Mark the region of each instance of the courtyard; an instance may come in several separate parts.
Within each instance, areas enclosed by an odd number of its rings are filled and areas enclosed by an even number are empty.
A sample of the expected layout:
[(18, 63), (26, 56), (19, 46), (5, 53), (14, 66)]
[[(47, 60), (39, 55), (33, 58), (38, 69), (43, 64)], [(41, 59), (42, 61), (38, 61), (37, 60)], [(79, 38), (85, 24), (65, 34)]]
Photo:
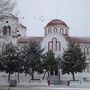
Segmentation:
[[(68, 87), (67, 84), (68, 83), (63, 83), (59, 85), (57, 85), (51, 84), (49, 87), (46, 79), (45, 77), (45, 80), (42, 80), (41, 76), (43, 75), (39, 76), (37, 74), (35, 78), (39, 78), (41, 81), (42, 82), (36, 81), (30, 81), (29, 83), (29, 77), (24, 75), (25, 74), (21, 74), (20, 77), (20, 82), (16, 84), (18, 85), (15, 87), (9, 87), (9, 85), (7, 79), (7, 74), (3, 72), (4, 73), (0, 73), (0, 90), (90, 90), (90, 83), (89, 78), (90, 80), (90, 74), (88, 73), (79, 73), (75, 75), (77, 80), (82, 81), (80, 82), (73, 82), (71, 81)], [(67, 81), (72, 79), (72, 76), (70, 75), (61, 75), (61, 81), (64, 82), (62, 81)], [(17, 79), (16, 78), (13, 74), (11, 78), (13, 79)], [(85, 78), (86, 76), (87, 81), (84, 81), (83, 78)]]

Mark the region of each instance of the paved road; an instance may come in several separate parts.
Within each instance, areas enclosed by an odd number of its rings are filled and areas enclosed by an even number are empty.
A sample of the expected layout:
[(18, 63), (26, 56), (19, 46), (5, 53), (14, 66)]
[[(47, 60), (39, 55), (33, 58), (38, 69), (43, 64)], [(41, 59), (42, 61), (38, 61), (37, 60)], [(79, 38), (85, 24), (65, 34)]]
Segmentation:
[(66, 86), (57, 86), (59, 87), (55, 86), (40, 86), (42, 87), (38, 86), (21, 86), (13, 87), (9, 88), (8, 86), (0, 86), (0, 90), (90, 90), (90, 86), (83, 86), (85, 87), (81, 86), (83, 87), (79, 86), (78, 87), (76, 86), (68, 86), (70, 87)]

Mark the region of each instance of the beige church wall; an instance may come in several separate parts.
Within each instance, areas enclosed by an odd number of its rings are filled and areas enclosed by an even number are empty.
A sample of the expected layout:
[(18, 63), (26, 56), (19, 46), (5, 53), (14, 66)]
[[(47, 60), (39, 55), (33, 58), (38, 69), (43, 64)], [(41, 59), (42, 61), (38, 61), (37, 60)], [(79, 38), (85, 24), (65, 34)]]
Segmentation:
[[(41, 43), (41, 48), (42, 48), (46, 49), (44, 51), (45, 54), (48, 50), (48, 43), (53, 41), (51, 40), (54, 38), (58, 39), (57, 40), (56, 42), (60, 42), (60, 51), (58, 48), (57, 51), (53, 50), (53, 52), (54, 52), (56, 56), (62, 55), (64, 50), (67, 48), (67, 42), (64, 37), (60, 34), (56, 33), (52, 33), (47, 35), (46, 35)], [(53, 44), (53, 46), (54, 46), (54, 45)]]

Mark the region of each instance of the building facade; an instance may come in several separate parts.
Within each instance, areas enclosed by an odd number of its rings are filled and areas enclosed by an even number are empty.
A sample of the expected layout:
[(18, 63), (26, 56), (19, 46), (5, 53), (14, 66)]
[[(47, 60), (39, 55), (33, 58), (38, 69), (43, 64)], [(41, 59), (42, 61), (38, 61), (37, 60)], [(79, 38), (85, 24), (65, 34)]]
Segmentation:
[(27, 42), (29, 38), (30, 39), (31, 39), (35, 41), (40, 43), (41, 44), (41, 48), (44, 48), (45, 49), (44, 52), (45, 53), (49, 51), (50, 50), (52, 50), (55, 54), (56, 58), (58, 56), (62, 56), (64, 51), (67, 47), (67, 44), (70, 42), (79, 43), (80, 47), (82, 51), (82, 52), (86, 54), (87, 63), (88, 63), (86, 70), (86, 72), (90, 72), (90, 37), (75, 37), (69, 36), (69, 29), (68, 25), (64, 22), (58, 19), (53, 19), (55, 20), (51, 20), (44, 28), (44, 33), (45, 31), (44, 37), (25, 37), (25, 38), (23, 37), (19, 38), (18, 43), (20, 46)]
[(0, 50), (3, 50), (4, 49), (6, 44), (11, 42), (15, 45), (17, 45), (17, 39), (19, 39), (21, 37), (25, 37), (26, 35), (26, 29), (27, 31), (26, 27), (19, 23), (19, 22), (18, 18), (11, 14), (7, 15), (4, 15), (0, 16)]
[(69, 29), (68, 25), (64, 22), (58, 19), (54, 19), (49, 22), (44, 28), (44, 32), (45, 32), (43, 37), (28, 37), (26, 36), (26, 32), (27, 28), (21, 24), (19, 22), (18, 18), (11, 14), (10, 13), (7, 17), (7, 15), (3, 16), (0, 16), (0, 50), (2, 50), (5, 46), (8, 43), (12, 42), (13, 44), (19, 46), (17, 47), (22, 47), (27, 43), (29, 39), (33, 40), (39, 43), (40, 43), (41, 47), (45, 49), (44, 52), (45, 53), (49, 51), (50, 50), (52, 50), (55, 54), (56, 58), (58, 56), (62, 56), (64, 51), (67, 47), (67, 45), (70, 41), (71, 42), (79, 43), (81, 48), (82, 52), (86, 54), (87, 63), (88, 63), (87, 67), (86, 72), (90, 72), (90, 37), (75, 37), (69, 36)]

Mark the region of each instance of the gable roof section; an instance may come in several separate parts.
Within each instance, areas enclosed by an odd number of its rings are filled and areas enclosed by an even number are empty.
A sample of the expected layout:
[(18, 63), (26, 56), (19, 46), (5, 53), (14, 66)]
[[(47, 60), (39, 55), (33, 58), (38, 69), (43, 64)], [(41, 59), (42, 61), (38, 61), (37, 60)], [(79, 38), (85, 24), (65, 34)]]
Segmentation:
[(69, 42), (72, 42), (82, 44), (90, 44), (90, 37), (70, 37), (68, 38)]
[(18, 39), (18, 43), (28, 43), (29, 40), (32, 40), (38, 43), (40, 43), (43, 39), (43, 37), (21, 37)]
[(43, 39), (43, 37), (29, 37), (28, 39), (32, 40), (36, 42), (41, 42)]
[[(65, 39), (70, 42), (82, 44), (90, 44), (90, 37), (66, 37)], [(43, 39), (45, 37), (21, 37), (18, 39), (18, 43), (23, 43), (21, 44), (28, 43), (29, 40), (32, 40), (38, 43), (40, 43)]]

